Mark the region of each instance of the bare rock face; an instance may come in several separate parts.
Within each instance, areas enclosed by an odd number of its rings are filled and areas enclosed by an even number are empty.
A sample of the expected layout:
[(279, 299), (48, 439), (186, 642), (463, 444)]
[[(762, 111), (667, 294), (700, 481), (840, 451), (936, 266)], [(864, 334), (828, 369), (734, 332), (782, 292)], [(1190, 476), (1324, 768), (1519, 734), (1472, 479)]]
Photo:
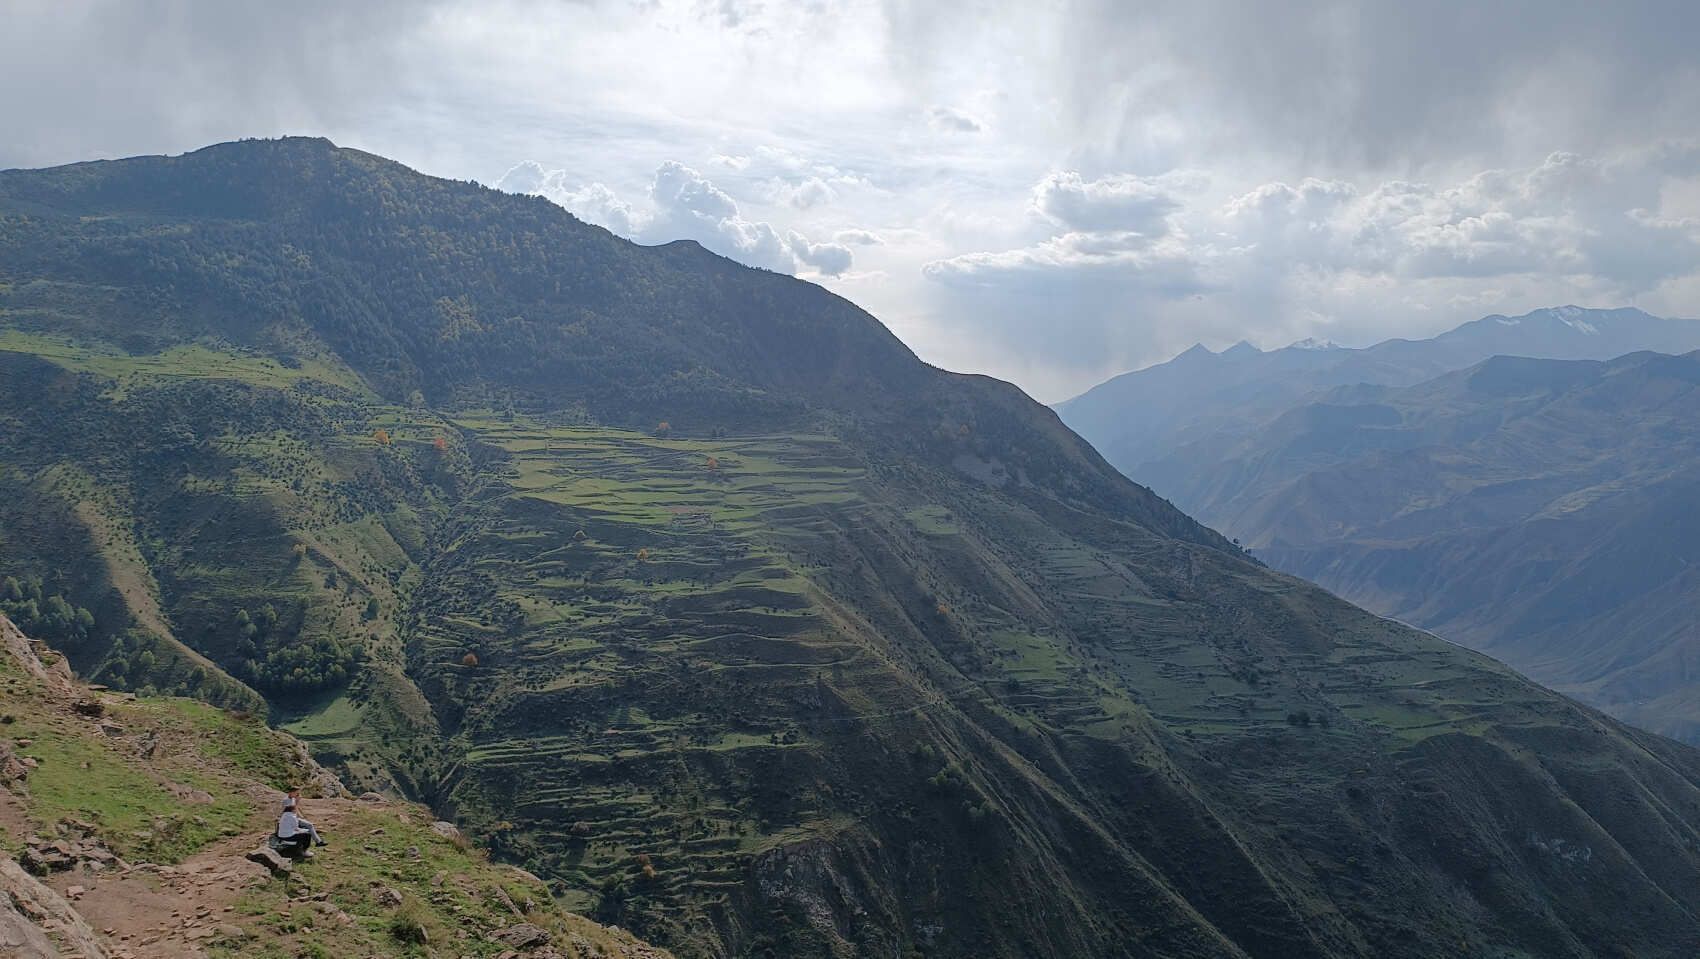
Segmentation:
[(49, 673), (32, 648), (31, 642), (5, 615), (0, 615), (0, 650), (28, 674), (38, 680), (49, 681)]
[(57, 959), (62, 955), (80, 955), (87, 959), (107, 959), (108, 954), (92, 929), (65, 899), (30, 875), (17, 862), (0, 855), (0, 955), (22, 959)]
[(334, 773), (320, 766), (312, 757), (305, 744), (298, 741), (292, 744), (292, 749), (296, 763), (311, 771), (305, 791), (307, 795), (315, 795), (320, 797), (337, 798), (347, 797), (349, 794), (347, 789)]
[(17, 754), (12, 743), (0, 739), (0, 786), (7, 786), (17, 789), (22, 787), (32, 767), (31, 763)]
[(523, 951), (537, 949), (549, 944), (551, 936), (547, 931), (531, 923), (521, 923), (499, 930), (492, 935), (495, 940), (510, 948)]
[(457, 827), (451, 823), (444, 821), (437, 821), (432, 824), (430, 828), (433, 833), (446, 839), (453, 840), (459, 838), (461, 834)]
[(0, 897), (0, 955), (22, 959), (57, 959), (57, 950), (39, 927), (15, 907), (9, 897)]

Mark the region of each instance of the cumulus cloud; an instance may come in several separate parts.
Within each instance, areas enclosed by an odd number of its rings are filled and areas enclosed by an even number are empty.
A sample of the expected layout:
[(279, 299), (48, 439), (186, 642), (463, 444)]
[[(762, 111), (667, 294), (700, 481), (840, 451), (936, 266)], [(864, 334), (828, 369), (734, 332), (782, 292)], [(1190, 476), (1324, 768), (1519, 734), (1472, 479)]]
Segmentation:
[(818, 177), (809, 177), (800, 183), (793, 185), (786, 185), (781, 190), (786, 202), (797, 209), (806, 209), (836, 200), (838, 195), (835, 189), (824, 180)]
[(816, 272), (826, 276), (840, 276), (847, 272), (852, 265), (853, 255), (848, 247), (836, 242), (820, 243), (812, 243), (796, 232), (791, 232), (788, 237), (792, 253), (798, 260), (814, 268)]
[(612, 189), (598, 182), (576, 187), (569, 184), (567, 172), (563, 170), (546, 170), (534, 161), (525, 161), (510, 169), (496, 184), (496, 188), (508, 192), (543, 196), (568, 210), (587, 222), (602, 226), (622, 236), (633, 237), (641, 231), (648, 218), (620, 199)]
[(854, 263), (850, 247), (841, 241), (815, 242), (796, 230), (786, 230), (744, 217), (736, 200), (699, 171), (671, 159), (657, 167), (648, 189), (648, 209), (636, 209), (601, 182), (579, 185), (567, 170), (548, 170), (534, 161), (523, 162), (510, 169), (497, 184), (497, 189), (546, 197), (584, 219), (641, 242), (658, 243), (682, 238), (695, 240), (708, 249), (749, 265), (786, 273), (812, 273), (833, 278), (845, 274)]
[(1308, 180), (1296, 188), (1282, 183), (1266, 184), (1227, 203), (1221, 225), (1243, 246), (1274, 262), (1339, 271), (1385, 273), (1404, 279), (1452, 278), (1478, 279), (1520, 274), (1585, 277), (1628, 298), (1655, 288), (1665, 280), (1694, 271), (1700, 260), (1695, 224), (1656, 216), (1665, 180), (1700, 175), (1695, 158), (1661, 149), (1607, 161), (1559, 151), (1529, 169), (1489, 170), (1449, 185), (1388, 181), (1363, 194), (1340, 182)]
[(1112, 231), (1141, 233), (1147, 236), (1160, 236), (1168, 231), (1168, 217), (1182, 205), (1169, 189), (1157, 180), (1130, 175), (1115, 175), (1086, 182), (1078, 172), (1066, 171), (1049, 174), (1035, 186), (1031, 199), (1031, 210), (1059, 225), (1078, 231)]
[(1591, 298), (1610, 304), (1628, 302), (1694, 275), (1700, 266), (1700, 217), (1663, 210), (1664, 197), (1700, 188), (1700, 151), (1687, 144), (1662, 144), (1604, 159), (1559, 152), (1530, 167), (1488, 170), (1450, 182), (1383, 181), (1363, 188), (1341, 180), (1316, 178), (1263, 184), (1228, 197), (1188, 196), (1145, 178), (1119, 174), (1087, 181), (1073, 172), (1050, 173), (1033, 188), (1029, 208), (1056, 232), (1019, 248), (962, 254), (926, 263), (922, 275), (943, 289), (983, 293), (961, 312), (1015, 351), (1050, 349), (1060, 366), (1103, 363), (1104, 350), (1124, 350), (1119, 367), (1151, 362), (1197, 339), (1253, 337), (1274, 345), (1323, 329), (1367, 340), (1394, 315), (1493, 307), (1511, 291), (1528, 291), (1553, 302)]
[(695, 170), (676, 161), (667, 161), (657, 168), (649, 195), (663, 217), (718, 222), (738, 218), (738, 206), (732, 198)]

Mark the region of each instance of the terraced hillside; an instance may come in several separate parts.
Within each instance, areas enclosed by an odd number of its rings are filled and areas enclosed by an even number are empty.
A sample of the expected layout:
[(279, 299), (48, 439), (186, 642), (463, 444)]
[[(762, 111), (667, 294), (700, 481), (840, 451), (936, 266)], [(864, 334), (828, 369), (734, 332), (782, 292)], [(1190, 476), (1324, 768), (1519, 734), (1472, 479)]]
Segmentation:
[(539, 870), (563, 901), (690, 956), (1497, 956), (1692, 955), (1700, 938), (1700, 756), (1547, 693), (1491, 661), (1377, 618), (1259, 565), (1115, 472), (1051, 415), (1005, 384), (926, 368), (865, 313), (805, 283), (732, 265), (689, 245), (636, 248), (539, 201), (437, 180), (319, 140), (230, 144), (185, 156), (0, 174), (0, 411), (0, 603), (49, 627), (80, 669), (116, 684), (264, 705), (355, 784), (397, 789), (468, 825), (496, 852)]

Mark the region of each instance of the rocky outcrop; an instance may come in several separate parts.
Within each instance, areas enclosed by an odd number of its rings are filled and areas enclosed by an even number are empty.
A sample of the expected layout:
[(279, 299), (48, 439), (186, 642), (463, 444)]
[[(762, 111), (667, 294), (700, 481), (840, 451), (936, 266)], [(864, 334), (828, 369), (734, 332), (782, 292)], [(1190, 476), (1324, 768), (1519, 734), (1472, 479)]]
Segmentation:
[(537, 949), (549, 944), (551, 937), (547, 931), (531, 923), (520, 923), (495, 932), (492, 937), (496, 941), (510, 948), (523, 951)]
[(24, 847), (18, 863), (35, 876), (47, 876), (53, 873), (80, 869), (91, 874), (115, 867), (123, 868), (126, 864), (101, 842), (94, 825), (78, 820), (66, 820), (56, 825), (52, 839), (29, 835), (24, 841)]
[(47, 669), (32, 648), (32, 643), (16, 626), (9, 618), (0, 614), (0, 652), (22, 669), (25, 673), (38, 680), (48, 681), (50, 677)]
[(292, 870), (292, 864), (287, 858), (267, 846), (260, 846), (247, 853), (244, 857), (249, 861), (254, 862), (266, 867), (275, 876), (288, 876)]
[(18, 755), (16, 751), (22, 744), (0, 739), (0, 786), (15, 790), (24, 789), (29, 772), (35, 767), (36, 760)]
[(93, 930), (65, 898), (32, 876), (14, 860), (0, 855), (0, 955), (22, 959), (58, 959), (62, 956), (80, 956), (84, 959), (106, 959), (108, 953)]

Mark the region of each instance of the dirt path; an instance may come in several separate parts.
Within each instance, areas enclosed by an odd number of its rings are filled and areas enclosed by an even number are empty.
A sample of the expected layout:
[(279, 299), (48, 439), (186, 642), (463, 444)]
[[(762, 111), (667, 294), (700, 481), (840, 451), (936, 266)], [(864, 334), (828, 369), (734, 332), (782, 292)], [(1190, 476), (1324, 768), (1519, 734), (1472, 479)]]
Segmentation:
[[(105, 874), (80, 871), (55, 875), (48, 884), (71, 900), (89, 924), (107, 939), (114, 959), (193, 959), (206, 956), (205, 943), (216, 938), (241, 938), (253, 930), (244, 929), (233, 915), (233, 903), (249, 889), (270, 881), (269, 869), (244, 858), (249, 851), (264, 844), (275, 822), (270, 816), (272, 803), (266, 802), (264, 818), (257, 815), (243, 834), (215, 843), (176, 866), (139, 865)], [(335, 836), (346, 814), (360, 803), (343, 799), (310, 799), (303, 802), (305, 813), (328, 838)], [(277, 887), (278, 909), (284, 913), (311, 902), (312, 888), (298, 878)]]

